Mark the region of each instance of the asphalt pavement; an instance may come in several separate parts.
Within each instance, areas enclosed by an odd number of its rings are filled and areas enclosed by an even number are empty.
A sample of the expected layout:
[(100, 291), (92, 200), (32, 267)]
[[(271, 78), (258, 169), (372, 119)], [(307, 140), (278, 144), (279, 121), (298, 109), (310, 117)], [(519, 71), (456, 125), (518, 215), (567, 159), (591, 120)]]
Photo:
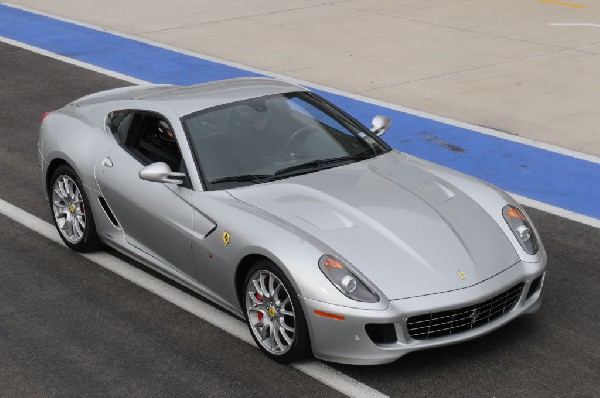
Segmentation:
[[(265, 358), (258, 350), (172, 304), (7, 218), (0, 216), (0, 396), (335, 396), (339, 393), (291, 367), (277, 364)], [(548, 252), (549, 268), (543, 291), (544, 304), (538, 314), (523, 317), (482, 338), (454, 346), (412, 353), (390, 365), (371, 367), (331, 366), (390, 396), (413, 397), (465, 396), (482, 397), (600, 396), (600, 267), (600, 230), (529, 208)], [(85, 94), (129, 84), (121, 81), (0, 43), (0, 199), (5, 200), (51, 223), (49, 207), (42, 197), (37, 156), (37, 132), (41, 115)]]

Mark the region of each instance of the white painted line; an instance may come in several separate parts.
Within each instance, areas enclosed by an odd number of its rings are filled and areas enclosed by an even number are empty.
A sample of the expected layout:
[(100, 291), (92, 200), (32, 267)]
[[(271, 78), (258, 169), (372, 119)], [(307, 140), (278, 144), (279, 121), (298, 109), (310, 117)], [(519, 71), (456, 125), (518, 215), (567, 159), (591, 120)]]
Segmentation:
[(548, 23), (548, 25), (553, 26), (583, 26), (600, 27), (600, 24), (588, 23)]
[[(106, 252), (96, 252), (94, 253), (78, 253), (87, 259), (141, 287), (159, 296), (186, 311), (251, 345), (256, 346), (244, 322), (222, 310), (218, 309), (151, 275)], [(383, 398), (387, 396), (372, 388), (330, 367), (324, 363), (313, 360), (291, 365), (296, 369), (332, 388), (350, 397), (365, 398)], [(66, 247), (60, 238), (54, 226), (19, 208), (0, 198), (0, 213), (47, 238)]]
[(286, 81), (295, 84), (306, 86), (336, 94), (342, 95), (350, 98), (399, 111), (461, 128), (534, 147), (595, 163), (600, 164), (600, 157), (564, 148), (550, 144), (510, 134), (504, 132), (467, 123), (394, 104), (353, 93), (314, 83), (298, 79), (235, 62), (218, 58), (135, 36), (111, 30), (94, 25), (77, 21), (26, 7), (9, 3), (2, 3), (6, 6), (41, 15), (92, 29), (109, 33), (113, 35), (133, 40), (180, 53), (190, 56), (261, 74)]
[(514, 194), (510, 193), (510, 194), (515, 200), (521, 204), (555, 215), (581, 223), (596, 228), (600, 228), (600, 220), (574, 212), (569, 210), (554, 206), (532, 199)]
[(87, 63), (70, 58), (36, 47), (1, 36), (0, 37), (0, 42), (24, 49), (35, 53), (61, 61), (70, 64), (115, 78), (136, 84), (149, 84), (148, 82), (106, 69)]
[[(322, 362), (312, 361), (292, 365), (296, 368), (318, 380), (325, 384), (330, 386), (348, 396), (353, 397), (385, 397), (386, 395), (361, 383), (347, 375), (343, 373), (333, 369)], [(332, 378), (337, 379), (335, 387), (330, 384), (330, 379)], [(369, 390), (365, 390), (366, 386)]]

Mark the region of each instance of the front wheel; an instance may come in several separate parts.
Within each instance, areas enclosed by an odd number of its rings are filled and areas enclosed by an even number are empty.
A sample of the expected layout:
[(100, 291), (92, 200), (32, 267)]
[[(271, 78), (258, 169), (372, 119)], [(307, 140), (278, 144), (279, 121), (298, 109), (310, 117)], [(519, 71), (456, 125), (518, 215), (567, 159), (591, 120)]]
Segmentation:
[(96, 231), (92, 212), (89, 202), (79, 178), (73, 169), (69, 166), (65, 165), (61, 165), (56, 169), (51, 178), (51, 189), (49, 194), (54, 223), (64, 243), (70, 248), (76, 251), (85, 252), (99, 249), (102, 245)]
[(253, 265), (246, 276), (244, 287), (244, 302), (246, 319), (252, 335), (259, 348), (269, 357), (281, 363), (287, 363), (304, 359), (310, 354), (310, 343), (304, 314), (299, 301), (291, 285), (281, 270), (268, 260), (262, 260)]

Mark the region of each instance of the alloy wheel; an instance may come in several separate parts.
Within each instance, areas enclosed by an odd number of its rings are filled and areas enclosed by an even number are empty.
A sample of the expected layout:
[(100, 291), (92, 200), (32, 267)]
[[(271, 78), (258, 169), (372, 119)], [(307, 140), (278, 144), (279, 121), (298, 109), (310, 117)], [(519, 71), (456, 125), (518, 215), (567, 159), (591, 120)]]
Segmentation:
[(80, 189), (72, 178), (67, 175), (61, 174), (55, 180), (52, 191), (52, 206), (55, 221), (62, 236), (70, 243), (76, 244), (82, 240), (85, 234), (86, 222), (85, 208), (83, 198)]
[(266, 351), (274, 355), (282, 355), (289, 351), (296, 337), (296, 317), (291, 297), (282, 281), (272, 272), (265, 270), (259, 270), (254, 273), (248, 281), (246, 288), (246, 310), (251, 329), (257, 340)]

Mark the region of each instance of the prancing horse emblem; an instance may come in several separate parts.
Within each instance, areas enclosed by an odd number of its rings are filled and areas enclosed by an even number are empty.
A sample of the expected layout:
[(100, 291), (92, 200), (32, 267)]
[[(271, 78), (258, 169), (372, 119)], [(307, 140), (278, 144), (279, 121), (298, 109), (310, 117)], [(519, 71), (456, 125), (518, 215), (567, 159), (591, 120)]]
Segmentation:
[(226, 247), (230, 242), (231, 236), (229, 232), (230, 231), (224, 231), (222, 237), (223, 243)]
[(466, 274), (462, 271), (458, 271), (457, 274), (460, 279), (463, 280), (467, 279), (467, 278)]

